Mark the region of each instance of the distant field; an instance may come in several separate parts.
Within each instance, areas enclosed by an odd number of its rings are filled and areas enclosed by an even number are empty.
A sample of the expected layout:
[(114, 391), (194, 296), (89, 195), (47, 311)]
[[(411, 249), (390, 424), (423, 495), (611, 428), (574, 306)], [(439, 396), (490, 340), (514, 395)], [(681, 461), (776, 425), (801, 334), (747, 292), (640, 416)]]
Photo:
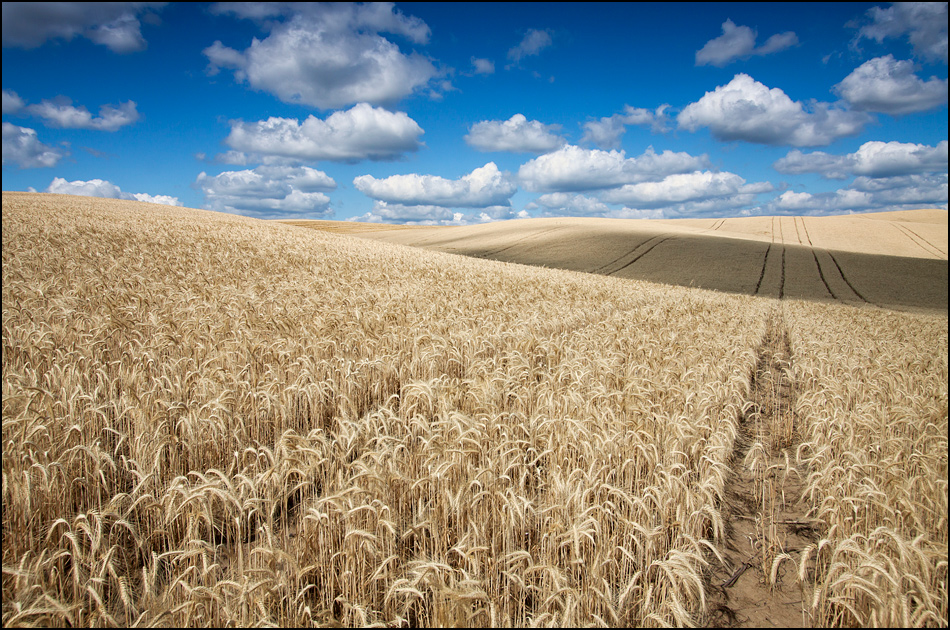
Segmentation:
[(354, 234), (362, 237), (468, 256), (753, 295), (869, 304), (888, 308), (946, 310), (948, 297), (948, 214), (942, 210), (911, 211), (824, 217), (768, 217), (655, 221), (572, 218), (519, 220), (463, 227), (412, 227), (340, 222), (298, 221), (293, 225)]
[[(840, 268), (865, 297), (876, 299), (858, 251), (812, 249), (790, 241), (797, 220), (686, 225), (564, 221), (461, 228), (380, 230), (364, 235), (403, 235), (474, 247), (494, 257), (536, 255), (533, 266), (479, 259), (201, 210), (89, 197), (4, 192), (2, 210), (2, 627), (363, 627), (948, 626), (948, 319), (943, 311), (909, 312), (790, 297), (817, 282), (801, 270)], [(717, 260), (729, 259), (732, 293), (617, 277), (655, 258), (653, 272), (688, 255), (697, 277), (713, 283)], [(945, 251), (923, 222), (886, 219), (863, 220)], [(582, 246), (598, 257), (599, 274), (540, 267), (546, 256), (578, 265)], [(797, 223), (802, 239), (830, 238), (811, 219)], [(935, 262), (946, 265), (921, 254), (888, 260)], [(725, 241), (714, 234), (728, 227), (738, 235)], [(830, 291), (848, 286), (826, 274)]]

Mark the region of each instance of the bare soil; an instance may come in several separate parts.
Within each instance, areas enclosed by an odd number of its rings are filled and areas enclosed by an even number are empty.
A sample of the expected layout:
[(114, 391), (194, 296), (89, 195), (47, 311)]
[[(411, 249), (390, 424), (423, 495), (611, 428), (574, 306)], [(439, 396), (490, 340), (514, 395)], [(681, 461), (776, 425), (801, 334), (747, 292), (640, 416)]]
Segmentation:
[[(706, 625), (721, 627), (808, 627), (812, 625), (807, 612), (807, 587), (797, 580), (798, 553), (819, 538), (807, 514), (807, 507), (801, 499), (804, 473), (795, 463), (795, 449), (798, 442), (794, 384), (789, 377), (792, 355), (787, 333), (779, 310), (770, 319), (767, 332), (759, 349), (756, 370), (752, 380), (750, 397), (743, 417), (732, 460), (732, 476), (728, 482), (721, 510), (725, 526), (725, 539), (720, 546), (724, 563), (712, 556), (707, 585), (708, 600)], [(781, 554), (787, 554), (792, 559), (780, 561), (774, 585), (771, 580), (773, 561)], [(763, 446), (763, 457), (757, 460), (749, 452)]]

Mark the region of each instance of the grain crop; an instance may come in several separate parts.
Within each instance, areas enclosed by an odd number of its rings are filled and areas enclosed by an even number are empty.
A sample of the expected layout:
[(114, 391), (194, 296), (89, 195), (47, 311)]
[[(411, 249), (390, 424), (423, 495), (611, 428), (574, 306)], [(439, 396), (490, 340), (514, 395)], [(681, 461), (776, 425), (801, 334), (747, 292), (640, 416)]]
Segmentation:
[[(947, 315), (917, 315), (737, 295), (469, 258), (222, 214), (124, 201), (3, 192), (3, 492), (2, 621), (4, 626), (570, 626), (698, 625), (710, 622), (714, 568), (723, 562), (733, 525), (723, 505), (745, 438), (756, 436), (758, 446), (742, 455), (758, 484), (760, 547), (755, 561), (774, 585), (790, 574), (803, 595), (799, 609), (815, 625), (947, 624)], [(790, 451), (815, 523), (814, 546), (795, 551), (780, 545), (772, 515), (781, 490), (768, 455)], [(779, 415), (751, 430), (767, 405), (756, 398), (765, 349), (772, 338), (783, 340), (780, 372), (795, 383)]]
[(798, 561), (800, 574), (816, 581), (811, 607), (818, 625), (871, 626), (947, 626), (948, 487), (947, 320), (872, 311), (855, 320), (836, 308), (817, 309), (801, 305), (788, 309), (799, 357), (794, 370), (799, 389), (797, 412), (802, 420), (803, 439), (798, 453), (809, 471), (805, 490), (821, 530), (821, 538), (804, 550)]

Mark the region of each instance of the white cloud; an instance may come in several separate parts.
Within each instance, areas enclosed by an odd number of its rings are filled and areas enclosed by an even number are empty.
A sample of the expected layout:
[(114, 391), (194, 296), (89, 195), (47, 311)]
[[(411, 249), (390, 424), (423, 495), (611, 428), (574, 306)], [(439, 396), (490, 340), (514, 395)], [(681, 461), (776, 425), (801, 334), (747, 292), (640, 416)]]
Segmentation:
[(550, 193), (538, 197), (534, 202), (537, 206), (544, 207), (544, 216), (607, 216), (611, 211), (610, 207), (598, 198), (594, 197), (571, 193)]
[(335, 112), (323, 120), (310, 115), (301, 124), (295, 119), (270, 117), (266, 120), (248, 123), (241, 121), (232, 122), (231, 132), (225, 141), (235, 151), (303, 160), (323, 160), (353, 162), (365, 159), (393, 159), (406, 152), (418, 150), (422, 145), (417, 138), (425, 132), (404, 112), (393, 113), (381, 108), (375, 108), (365, 103), (359, 103), (348, 110)]
[(626, 126), (621, 115), (616, 114), (608, 117), (603, 117), (598, 120), (587, 121), (583, 125), (584, 133), (581, 139), (581, 143), (586, 144), (593, 144), (603, 149), (619, 149), (621, 145), (621, 139), (626, 130)]
[(199, 174), (195, 184), (204, 192), (206, 202), (204, 208), (212, 210), (260, 217), (299, 216), (319, 218), (331, 215), (330, 198), (323, 192), (335, 190), (337, 183), (324, 172), (303, 166), (259, 166), (253, 170), (226, 171), (212, 177), (203, 172)]
[(589, 121), (583, 124), (584, 132), (581, 142), (593, 144), (603, 149), (620, 149), (621, 136), (625, 133), (627, 125), (634, 125), (649, 126), (654, 133), (665, 133), (668, 129), (668, 117), (665, 112), (670, 107), (667, 103), (653, 110), (626, 105), (622, 113), (616, 114), (593, 121)]
[(567, 142), (557, 133), (561, 128), (556, 125), (546, 125), (536, 120), (528, 121), (523, 114), (516, 114), (506, 121), (481, 121), (471, 126), (468, 133), (464, 138), (467, 144), (480, 151), (532, 152), (545, 153), (556, 149)]
[(587, 150), (573, 145), (568, 145), (554, 152), (540, 156), (522, 165), (519, 170), (518, 177), (528, 190), (538, 192), (573, 192), (618, 187), (626, 184), (660, 179), (672, 173), (689, 172), (709, 166), (708, 156), (695, 157), (683, 152), (677, 153), (667, 150), (658, 155), (650, 146), (640, 157), (627, 158), (624, 151)]
[(462, 212), (455, 209), (441, 206), (393, 204), (378, 200), (374, 202), (373, 210), (362, 215), (348, 220), (363, 222), (412, 224), (419, 225), (467, 225), (516, 218), (525, 218), (529, 215), (523, 211), (515, 214), (509, 206), (491, 206), (479, 209), (475, 212)]
[(767, 205), (764, 211), (779, 213), (815, 214), (848, 211), (883, 211), (928, 208), (947, 208), (948, 196), (948, 179), (946, 173), (922, 175), (906, 175), (882, 178), (859, 177), (848, 187), (830, 193), (785, 192)]
[(696, 52), (695, 57), (696, 66), (709, 65), (723, 67), (736, 60), (756, 56), (762, 56), (783, 50), (797, 44), (798, 40), (794, 32), (789, 32), (773, 35), (760, 48), (755, 45), (757, 35), (754, 30), (746, 26), (737, 26), (729, 18), (722, 25), (722, 35), (707, 42), (702, 49)]
[(354, 219), (361, 222), (386, 223), (399, 223), (428, 225), (447, 224), (462, 224), (464, 214), (442, 206), (391, 204), (378, 200), (374, 202), (372, 211)]
[(134, 123), (139, 119), (135, 101), (129, 101), (118, 106), (104, 105), (99, 109), (99, 118), (95, 117), (84, 107), (75, 107), (66, 99), (59, 99), (55, 101), (44, 100), (39, 104), (31, 105), (26, 108), (32, 115), (40, 117), (46, 120), (49, 126), (63, 128), (96, 130), (113, 132), (124, 126)]
[(848, 156), (834, 155), (819, 151), (808, 153), (804, 153), (796, 149), (791, 151), (783, 158), (776, 161), (772, 166), (780, 173), (789, 174), (820, 173), (825, 179), (846, 179), (851, 173), (853, 162)]
[(519, 44), (509, 50), (507, 56), (514, 64), (518, 64), (524, 57), (537, 55), (544, 49), (552, 45), (553, 42), (549, 31), (545, 30), (529, 29), (524, 36)]
[(872, 22), (861, 27), (855, 40), (855, 44), (862, 38), (872, 39), (880, 43), (887, 37), (901, 37), (906, 34), (917, 56), (932, 61), (948, 62), (948, 15), (946, 2), (900, 2), (886, 8), (876, 6), (868, 10), (867, 15)]
[(39, 141), (35, 130), (18, 126), (8, 122), (2, 122), (2, 163), (4, 167), (10, 164), (25, 168), (53, 167), (67, 155), (67, 151), (54, 148)]
[(471, 61), (472, 63), (474, 74), (493, 74), (495, 71), (495, 63), (488, 59), (472, 57)]
[(233, 150), (215, 155), (215, 161), (217, 162), (234, 166), (246, 166), (252, 161), (248, 155), (242, 152)]
[(2, 9), (2, 35), (3, 45), (25, 48), (35, 48), (52, 39), (64, 39), (68, 41), (77, 36), (84, 37), (117, 53), (129, 53), (143, 50), (148, 46), (141, 34), (139, 18), (168, 3), (90, 2), (4, 2)]
[(489, 162), (485, 166), (478, 168), (456, 180), (449, 180), (438, 176), (413, 174), (392, 176), (384, 179), (377, 179), (370, 175), (357, 176), (353, 181), (356, 188), (371, 198), (393, 204), (400, 204), (406, 206), (435, 206), (449, 208), (467, 207), (472, 208), (486, 208), (492, 206), (508, 206), (510, 197), (515, 193), (517, 188), (510, 175), (499, 170), (494, 162)]
[(843, 155), (833, 155), (822, 152), (804, 153), (794, 150), (773, 165), (779, 172), (791, 174), (818, 173), (829, 179), (842, 179), (850, 175), (856, 175), (874, 178), (882, 178), (942, 171), (946, 173), (948, 166), (948, 141), (942, 141), (933, 147), (921, 144), (893, 142), (870, 141), (865, 143), (854, 153)]
[(181, 206), (180, 201), (175, 197), (164, 195), (152, 195), (145, 193), (125, 193), (118, 186), (107, 180), (95, 179), (86, 181), (78, 180), (70, 182), (62, 178), (56, 177), (47, 188), (45, 192), (51, 193), (117, 199), (134, 200), (165, 205)]
[[(673, 174), (656, 181), (643, 182), (605, 190), (593, 195), (558, 192), (541, 195), (526, 207), (530, 209), (542, 208), (544, 216), (598, 216), (610, 218), (648, 218), (653, 219), (709, 215), (748, 210), (751, 205), (755, 204), (757, 195), (774, 191), (774, 187), (768, 182), (748, 183), (738, 175), (726, 172), (695, 171), (690, 173)], [(611, 206), (615, 204), (622, 204), (619, 209)]]
[(320, 23), (323, 28), (332, 31), (365, 31), (390, 33), (404, 37), (416, 43), (426, 44), (431, 34), (430, 29), (421, 19), (403, 14), (390, 3), (384, 2), (357, 5), (350, 3), (326, 3), (292, 2), (255, 3), (247, 2), (222, 2), (214, 5), (211, 9), (213, 13), (224, 14), (232, 14), (240, 18), (255, 20), (266, 26), (272, 24), (272, 18), (286, 19), (299, 16)]
[(835, 86), (835, 92), (848, 101), (857, 110), (871, 111), (897, 115), (929, 110), (945, 105), (948, 100), (948, 80), (932, 77), (926, 82), (914, 74), (914, 63), (908, 60), (898, 61), (891, 55), (868, 60)]
[(21, 111), (25, 105), (24, 101), (18, 96), (16, 92), (5, 90), (2, 90), (2, 115), (15, 114)]
[(253, 88), (273, 94), (285, 102), (308, 105), (324, 109), (341, 108), (355, 103), (392, 104), (427, 85), (439, 73), (427, 58), (416, 53), (404, 55), (397, 45), (378, 33), (387, 32), (405, 37), (416, 43), (426, 43), (430, 29), (420, 20), (402, 15), (389, 4), (369, 4), (365, 5), (333, 3), (267, 6), (263, 12), (252, 6), (244, 7), (240, 4), (226, 6), (226, 11), (245, 17), (263, 18), (277, 13), (286, 19), (279, 22), (267, 21), (271, 28), (270, 34), (262, 40), (255, 38), (244, 52), (227, 47), (218, 41), (203, 51), (210, 61), (209, 70), (212, 74), (223, 68), (234, 69), (237, 81), (246, 81)]
[(664, 208), (690, 202), (698, 202), (715, 200), (717, 205), (721, 206), (725, 203), (731, 207), (749, 203), (754, 195), (772, 191), (773, 187), (766, 182), (747, 184), (743, 178), (733, 173), (724, 172), (696, 171), (691, 173), (671, 174), (660, 181), (629, 184), (617, 189), (607, 191), (601, 196), (605, 201), (625, 204), (639, 208)]
[(812, 146), (824, 146), (840, 138), (859, 134), (872, 119), (867, 113), (853, 112), (831, 104), (812, 101), (807, 108), (801, 102), (793, 101), (779, 88), (770, 88), (741, 72), (728, 84), (705, 94), (699, 101), (690, 104), (676, 117), (680, 128), (694, 131), (701, 127), (708, 127), (715, 138), (724, 141), (742, 140), (749, 142), (773, 145)]
[(658, 220), (666, 218), (670, 218), (664, 210), (660, 209), (641, 209), (624, 207), (618, 210), (612, 210), (606, 214), (606, 218), (629, 219), (649, 219)]
[(803, 192), (786, 191), (767, 205), (767, 212), (779, 214), (815, 214), (845, 211), (865, 211), (873, 206), (870, 196), (861, 192), (845, 190), (840, 190), (832, 193), (822, 193), (814, 194)]
[(855, 162), (853, 172), (857, 175), (872, 177), (889, 177), (901, 175), (921, 174), (931, 172), (948, 171), (948, 141), (943, 140), (934, 147), (920, 144), (891, 142), (870, 142), (863, 144), (855, 155)]

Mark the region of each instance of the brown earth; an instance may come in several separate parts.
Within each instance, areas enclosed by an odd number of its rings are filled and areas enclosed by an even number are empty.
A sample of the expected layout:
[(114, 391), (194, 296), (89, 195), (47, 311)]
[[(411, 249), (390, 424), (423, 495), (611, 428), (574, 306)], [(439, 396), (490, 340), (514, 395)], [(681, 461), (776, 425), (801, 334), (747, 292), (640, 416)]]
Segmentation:
[(294, 221), (290, 224), (474, 257), (753, 295), (840, 302), (906, 310), (946, 311), (948, 297), (947, 210), (916, 210), (823, 217), (762, 217), (668, 220), (664, 221), (585, 218), (524, 219), (469, 226), (445, 227), (397, 226), (348, 222)]
[(705, 625), (720, 627), (811, 627), (805, 582), (796, 579), (800, 553), (810, 544), (818, 542), (817, 522), (808, 519), (808, 507), (802, 499), (806, 475), (796, 463), (795, 451), (799, 441), (799, 429), (795, 409), (796, 388), (790, 376), (794, 359), (781, 312), (777, 308), (769, 320), (766, 334), (760, 345), (747, 408), (742, 418), (731, 462), (731, 476), (727, 483), (721, 507), (725, 536), (721, 544), (722, 560), (710, 556), (710, 570), (706, 585), (708, 595)]

